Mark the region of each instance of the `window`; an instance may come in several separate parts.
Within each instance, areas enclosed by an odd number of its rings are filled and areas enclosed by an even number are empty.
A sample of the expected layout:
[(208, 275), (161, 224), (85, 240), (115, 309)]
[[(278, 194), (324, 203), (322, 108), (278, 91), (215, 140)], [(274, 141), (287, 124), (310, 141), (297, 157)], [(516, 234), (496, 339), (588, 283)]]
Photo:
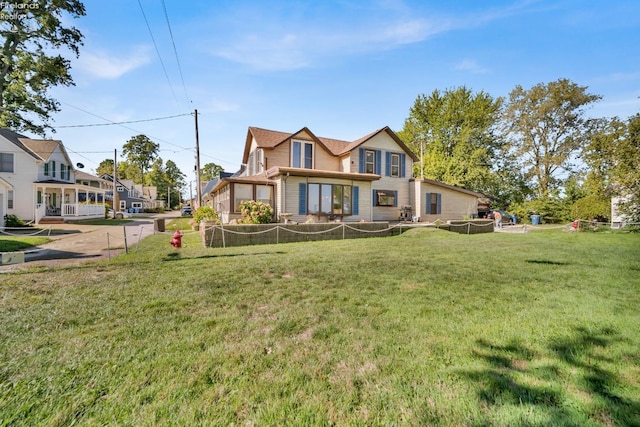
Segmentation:
[(142, 208), (143, 206), (144, 205), (140, 202), (132, 202), (132, 208)]
[(397, 206), (397, 191), (381, 190), (373, 190), (374, 206), (388, 206), (390, 207)]
[(256, 185), (255, 188), (256, 195), (255, 200), (258, 201), (271, 205), (272, 195), (272, 186), (264, 185)]
[(256, 168), (257, 174), (261, 174), (264, 170), (263, 157), (263, 150), (261, 149), (257, 149)]
[(46, 163), (44, 165), (44, 174), (45, 176), (49, 176), (49, 165), (50, 164)]
[(313, 144), (309, 142), (292, 141), (292, 156), (291, 163), (292, 167), (298, 168), (302, 168), (313, 169)]
[(319, 184), (311, 183), (307, 185), (308, 201), (306, 213), (320, 215), (352, 215), (352, 187), (335, 184)]
[(63, 181), (65, 179), (66, 171), (66, 165), (65, 165), (61, 163), (60, 166), (60, 177)]
[(441, 193), (426, 193), (426, 214), (441, 214)]
[(391, 155), (390, 153), (390, 176), (393, 177), (400, 177), (400, 156), (401, 155), (392, 153)]
[(14, 205), (14, 192), (13, 190), (9, 190), (7, 194), (7, 208), (9, 209), (13, 209)]
[(10, 153), (0, 153), (0, 172), (14, 173), (14, 155)]
[(234, 183), (234, 212), (240, 212), (240, 204), (246, 201), (253, 200), (253, 184), (244, 184)]
[(124, 192), (125, 190), (126, 189), (122, 186), (117, 186), (116, 188), (117, 192)]
[(369, 173), (371, 174), (375, 173), (376, 155), (375, 151), (369, 150), (365, 150), (365, 173)]

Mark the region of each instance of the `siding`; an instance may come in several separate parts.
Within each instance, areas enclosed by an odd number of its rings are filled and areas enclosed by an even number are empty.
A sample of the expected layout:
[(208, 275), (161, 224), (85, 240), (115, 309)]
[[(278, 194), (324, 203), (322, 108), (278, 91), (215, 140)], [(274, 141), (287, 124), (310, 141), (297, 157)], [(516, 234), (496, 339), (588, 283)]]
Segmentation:
[(286, 210), (280, 212), (293, 213), (290, 219), (297, 222), (304, 223), (307, 219), (307, 215), (299, 215), (300, 189), (300, 184), (315, 183), (320, 183), (350, 185), (358, 187), (358, 214), (343, 217), (345, 222), (352, 221), (371, 220), (371, 183), (367, 181), (361, 182), (341, 179), (319, 178), (313, 177), (311, 178), (290, 176), (286, 182)]

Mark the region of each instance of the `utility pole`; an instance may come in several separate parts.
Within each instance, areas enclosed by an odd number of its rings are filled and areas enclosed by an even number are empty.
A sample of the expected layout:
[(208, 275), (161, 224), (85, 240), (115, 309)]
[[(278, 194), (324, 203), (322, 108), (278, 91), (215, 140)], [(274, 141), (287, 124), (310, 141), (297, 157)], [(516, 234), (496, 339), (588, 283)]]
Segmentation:
[(117, 149), (114, 149), (114, 157), (113, 180), (113, 204), (114, 218), (119, 209), (119, 196), (117, 190), (117, 180), (116, 176), (117, 170)]
[(197, 186), (196, 190), (197, 198), (197, 207), (200, 208), (202, 204), (201, 184), (200, 163), (199, 141), (198, 124), (198, 114), (197, 109), (194, 110), (195, 124), (196, 151), (196, 178)]
[(171, 187), (169, 185), (168, 190), (168, 192), (167, 197), (168, 195), (167, 204), (167, 209), (169, 210), (171, 209), (170, 198)]

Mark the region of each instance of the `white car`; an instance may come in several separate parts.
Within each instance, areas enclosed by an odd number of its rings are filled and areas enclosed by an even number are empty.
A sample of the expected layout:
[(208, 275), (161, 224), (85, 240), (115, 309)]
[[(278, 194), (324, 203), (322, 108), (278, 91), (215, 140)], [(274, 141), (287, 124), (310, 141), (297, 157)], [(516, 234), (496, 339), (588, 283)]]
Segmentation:
[(113, 209), (109, 209), (107, 212), (107, 217), (110, 218), (114, 218), (114, 215), (116, 216), (115, 217), (124, 218), (132, 218), (132, 214), (128, 212), (124, 211), (119, 211), (116, 213), (114, 213), (114, 210)]

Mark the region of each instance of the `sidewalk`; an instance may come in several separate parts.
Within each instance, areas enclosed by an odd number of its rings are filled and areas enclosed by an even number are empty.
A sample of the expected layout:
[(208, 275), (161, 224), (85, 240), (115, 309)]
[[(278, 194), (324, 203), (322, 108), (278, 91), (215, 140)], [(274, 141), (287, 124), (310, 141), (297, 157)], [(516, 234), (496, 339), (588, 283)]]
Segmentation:
[(180, 212), (171, 212), (150, 217), (134, 217), (132, 221), (125, 224), (115, 225), (87, 225), (80, 223), (72, 223), (56, 224), (51, 226), (52, 230), (62, 231), (48, 236), (52, 241), (25, 251), (25, 263), (5, 265), (0, 265), (0, 273), (39, 266), (77, 265), (85, 262), (101, 260), (121, 254), (125, 249), (125, 235), (127, 248), (135, 247), (140, 240), (154, 233), (154, 219), (163, 219), (167, 222), (178, 216)]

